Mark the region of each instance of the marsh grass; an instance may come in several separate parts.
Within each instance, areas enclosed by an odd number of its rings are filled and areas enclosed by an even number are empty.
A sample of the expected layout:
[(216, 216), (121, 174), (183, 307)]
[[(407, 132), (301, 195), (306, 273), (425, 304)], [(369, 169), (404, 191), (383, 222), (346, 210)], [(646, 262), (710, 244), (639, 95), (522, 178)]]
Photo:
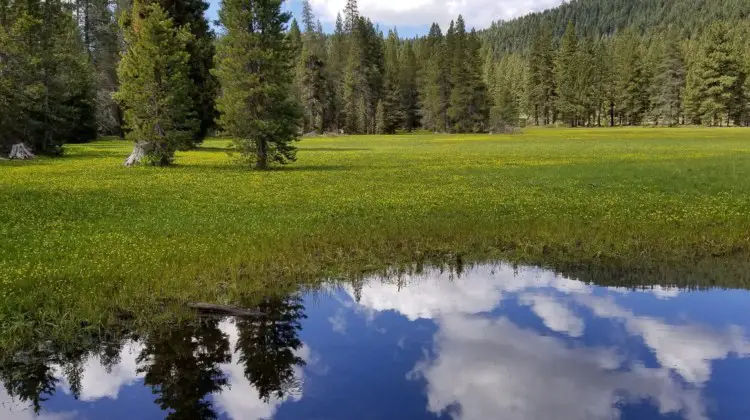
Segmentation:
[(537, 264), (596, 280), (613, 272), (631, 278), (632, 283), (655, 281), (678, 283), (708, 281), (712, 285), (745, 286), (750, 269), (750, 132), (742, 129), (535, 129), (520, 135), (422, 135), (309, 138), (301, 141), (297, 164), (277, 170), (256, 173), (237, 165), (227, 153), (228, 140), (208, 140), (200, 150), (178, 153), (173, 168), (121, 167), (132, 145), (114, 139), (83, 145), (69, 145), (65, 158), (0, 163), (0, 296), (3, 325), (22, 325), (30, 310), (50, 321), (96, 315), (105, 304), (127, 308), (158, 299), (231, 301), (237, 296), (277, 286), (337, 276), (356, 275), (390, 266), (495, 260)]

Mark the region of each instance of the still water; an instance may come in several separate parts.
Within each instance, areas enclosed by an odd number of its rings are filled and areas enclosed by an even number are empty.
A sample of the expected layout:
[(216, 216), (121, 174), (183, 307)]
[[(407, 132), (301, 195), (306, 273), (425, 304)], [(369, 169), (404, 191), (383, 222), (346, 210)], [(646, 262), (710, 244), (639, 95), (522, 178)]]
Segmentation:
[(76, 351), (55, 349), (54, 343), (43, 343), (4, 360), (0, 369), (0, 419), (159, 419), (164, 418), (293, 419), (750, 419), (750, 292), (742, 290), (689, 291), (657, 286), (635, 290), (595, 286), (539, 269), (494, 265), (475, 267), (458, 276), (434, 270), (418, 275), (378, 278), (268, 299), (259, 309), (268, 314), (263, 318), (204, 317), (144, 332), (129, 332), (126, 326), (90, 337)]

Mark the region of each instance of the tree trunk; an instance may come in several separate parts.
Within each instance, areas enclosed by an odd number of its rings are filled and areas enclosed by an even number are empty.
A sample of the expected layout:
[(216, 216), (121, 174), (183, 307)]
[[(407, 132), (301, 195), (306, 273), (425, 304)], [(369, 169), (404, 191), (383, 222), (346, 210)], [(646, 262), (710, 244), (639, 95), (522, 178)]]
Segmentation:
[(152, 143), (146, 142), (139, 142), (134, 145), (133, 151), (127, 159), (123, 165), (127, 167), (131, 167), (141, 162), (143, 158), (147, 155), (153, 150), (154, 146)]
[(17, 143), (12, 146), (9, 156), (10, 159), (17, 159), (21, 160), (32, 159), (36, 156), (28, 149), (24, 143)]
[(265, 139), (260, 139), (257, 146), (256, 155), (257, 160), (256, 161), (255, 169), (260, 170), (264, 170), (268, 169), (267, 154), (267, 144)]
[(614, 127), (615, 123), (614, 108), (614, 103), (612, 102), (610, 102), (610, 127)]

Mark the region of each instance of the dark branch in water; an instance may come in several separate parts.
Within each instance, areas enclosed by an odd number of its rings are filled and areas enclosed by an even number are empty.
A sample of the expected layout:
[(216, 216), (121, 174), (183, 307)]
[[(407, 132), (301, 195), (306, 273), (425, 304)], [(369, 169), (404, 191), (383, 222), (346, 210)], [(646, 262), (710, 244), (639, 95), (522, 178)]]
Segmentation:
[(262, 317), (266, 315), (262, 312), (233, 306), (205, 303), (187, 303), (188, 308), (204, 312), (242, 317)]

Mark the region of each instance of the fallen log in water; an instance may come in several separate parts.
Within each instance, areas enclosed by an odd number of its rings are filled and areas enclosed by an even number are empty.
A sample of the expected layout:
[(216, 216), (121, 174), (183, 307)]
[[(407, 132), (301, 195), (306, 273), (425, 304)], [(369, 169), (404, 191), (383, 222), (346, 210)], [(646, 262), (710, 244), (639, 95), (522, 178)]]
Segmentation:
[(205, 303), (188, 303), (186, 307), (204, 312), (226, 315), (244, 317), (262, 317), (266, 315), (262, 312), (233, 306)]

